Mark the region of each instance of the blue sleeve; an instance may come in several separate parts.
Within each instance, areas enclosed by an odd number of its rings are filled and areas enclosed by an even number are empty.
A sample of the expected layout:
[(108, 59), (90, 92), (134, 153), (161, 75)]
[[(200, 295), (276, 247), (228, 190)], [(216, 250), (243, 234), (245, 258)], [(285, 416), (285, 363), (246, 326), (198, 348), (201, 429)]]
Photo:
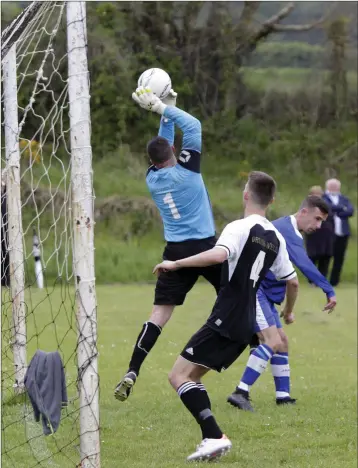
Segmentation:
[(353, 206), (348, 199), (345, 199), (344, 201), (345, 203), (341, 205), (339, 205), (340, 209), (337, 213), (337, 217), (338, 216), (341, 218), (347, 218), (353, 216), (354, 210)]
[(332, 205), (334, 204), (330, 205), (330, 209), (333, 214), (337, 214), (342, 208), (342, 206), (340, 205)]
[(172, 147), (174, 145), (175, 127), (175, 125), (173, 121), (163, 116), (162, 115), (160, 122), (160, 126), (159, 130), (158, 135), (166, 139)]
[(303, 274), (306, 278), (324, 291), (328, 298), (335, 296), (335, 292), (333, 288), (326, 278), (322, 275), (309, 258), (304, 247), (303, 240), (298, 238), (293, 241), (286, 239), (286, 243), (289, 256), (291, 261)]
[(202, 146), (202, 133), (201, 124), (199, 120), (182, 110), (176, 107), (172, 106), (167, 106), (164, 112), (164, 117), (169, 119), (183, 131), (183, 137), (182, 150), (191, 150), (200, 153)]
[(327, 204), (330, 210), (329, 216), (330, 215), (332, 215), (336, 213), (339, 209), (338, 205), (334, 205), (331, 200), (329, 196), (325, 195), (323, 195), (323, 199)]

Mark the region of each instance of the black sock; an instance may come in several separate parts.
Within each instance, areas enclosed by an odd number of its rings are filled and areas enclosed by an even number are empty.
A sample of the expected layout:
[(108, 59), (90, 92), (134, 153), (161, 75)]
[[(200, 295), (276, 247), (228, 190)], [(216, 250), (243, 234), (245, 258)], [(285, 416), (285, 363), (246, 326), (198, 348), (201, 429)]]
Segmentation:
[(177, 392), (186, 408), (189, 410), (200, 426), (202, 431), (202, 439), (209, 438), (218, 439), (222, 438), (223, 434), (209, 408), (208, 401), (210, 406), (210, 401), (206, 392), (202, 391), (195, 382), (188, 381), (182, 384), (177, 390)]
[(144, 360), (156, 342), (162, 330), (160, 326), (148, 321), (144, 323), (143, 327), (137, 339), (131, 359), (129, 365), (129, 371), (134, 371), (138, 377), (139, 372)]
[(206, 400), (206, 404), (209, 409), (211, 409), (211, 402), (207, 392), (203, 384), (201, 383), (197, 383), (198, 388), (199, 388), (204, 396), (205, 396)]

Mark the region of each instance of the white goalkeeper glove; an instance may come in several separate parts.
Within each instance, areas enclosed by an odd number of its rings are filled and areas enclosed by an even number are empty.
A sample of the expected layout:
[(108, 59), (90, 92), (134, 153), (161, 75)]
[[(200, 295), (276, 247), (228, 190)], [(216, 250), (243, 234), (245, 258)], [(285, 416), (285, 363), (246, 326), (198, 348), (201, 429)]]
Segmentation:
[(162, 102), (149, 88), (145, 88), (141, 86), (141, 87), (137, 88), (135, 92), (132, 95), (133, 100), (139, 104), (143, 109), (163, 115), (165, 108), (168, 106)]
[(176, 106), (176, 100), (178, 95), (172, 88), (169, 93), (162, 101), (165, 105), (172, 106)]

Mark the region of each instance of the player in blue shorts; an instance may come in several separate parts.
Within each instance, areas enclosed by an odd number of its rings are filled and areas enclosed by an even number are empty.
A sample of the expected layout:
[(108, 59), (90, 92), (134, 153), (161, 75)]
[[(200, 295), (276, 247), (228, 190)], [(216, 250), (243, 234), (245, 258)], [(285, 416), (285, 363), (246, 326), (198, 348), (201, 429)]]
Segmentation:
[[(162, 259), (174, 261), (212, 249), (216, 244), (214, 220), (210, 200), (200, 171), (201, 159), (202, 133), (200, 121), (182, 110), (176, 107), (176, 93), (172, 90), (168, 99), (163, 102), (148, 89), (138, 88), (132, 97), (143, 109), (161, 114), (159, 134), (148, 143), (147, 151), (152, 164), (147, 171), (146, 180), (148, 188), (163, 220), (165, 241), (167, 242)], [(186, 296), (201, 275), (210, 282), (218, 294), (221, 278), (221, 264), (204, 268), (186, 268), (176, 271), (163, 273), (157, 280), (155, 291), (154, 305), (149, 320), (145, 322), (138, 336), (128, 368), (127, 372), (115, 389), (115, 398), (123, 402), (127, 399), (139, 374), (140, 369), (146, 357), (155, 344), (163, 328), (171, 316), (175, 307), (183, 304)], [(182, 149), (177, 161), (173, 151), (175, 125), (183, 131)]]
[[(266, 348), (263, 354), (261, 349), (262, 345), (252, 351), (240, 382), (236, 389), (227, 399), (230, 404), (244, 410), (253, 411), (249, 396), (250, 388), (257, 380), (266, 368), (269, 361), (276, 388), (276, 404), (292, 404), (297, 401), (290, 396), (290, 368), (288, 358), (288, 338), (283, 330), (276, 306), (284, 301), (286, 289), (285, 283), (277, 280), (269, 272), (258, 291), (256, 301), (256, 333), (261, 342), (265, 344)], [(315, 196), (309, 196), (302, 204), (300, 209), (295, 215), (283, 217), (272, 222), (285, 239), (290, 260), (303, 274), (311, 282), (322, 289), (326, 296), (328, 301), (323, 310), (332, 312), (336, 304), (336, 296), (333, 288), (327, 280), (318, 270), (309, 258), (306, 252), (301, 232), (310, 233), (321, 227), (321, 223), (328, 217), (329, 207), (322, 198)], [(285, 303), (282, 315), (286, 324), (293, 323), (294, 319), (293, 311), (294, 301), (290, 300)]]

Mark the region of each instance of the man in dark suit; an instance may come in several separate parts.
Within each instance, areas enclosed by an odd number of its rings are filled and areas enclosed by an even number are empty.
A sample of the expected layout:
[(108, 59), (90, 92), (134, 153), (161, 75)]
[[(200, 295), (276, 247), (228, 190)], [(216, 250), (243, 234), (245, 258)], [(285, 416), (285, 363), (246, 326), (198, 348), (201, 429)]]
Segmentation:
[(350, 234), (349, 219), (354, 213), (354, 209), (348, 198), (341, 194), (341, 184), (339, 180), (335, 179), (329, 179), (326, 183), (326, 190), (323, 196), (324, 200), (329, 204), (333, 215), (334, 225), (334, 231), (335, 235), (334, 239), (333, 258), (333, 265), (330, 278), (330, 282), (332, 286), (336, 286), (339, 284), (341, 271), (343, 266), (345, 254), (347, 247)]
[[(315, 264), (322, 275), (326, 277), (328, 276), (329, 263), (333, 253), (334, 241), (335, 237), (333, 215), (330, 213), (326, 220), (322, 222), (321, 228), (312, 233), (305, 235), (307, 253), (311, 261)], [(323, 189), (319, 186), (312, 186), (308, 194), (322, 197), (324, 193)]]

